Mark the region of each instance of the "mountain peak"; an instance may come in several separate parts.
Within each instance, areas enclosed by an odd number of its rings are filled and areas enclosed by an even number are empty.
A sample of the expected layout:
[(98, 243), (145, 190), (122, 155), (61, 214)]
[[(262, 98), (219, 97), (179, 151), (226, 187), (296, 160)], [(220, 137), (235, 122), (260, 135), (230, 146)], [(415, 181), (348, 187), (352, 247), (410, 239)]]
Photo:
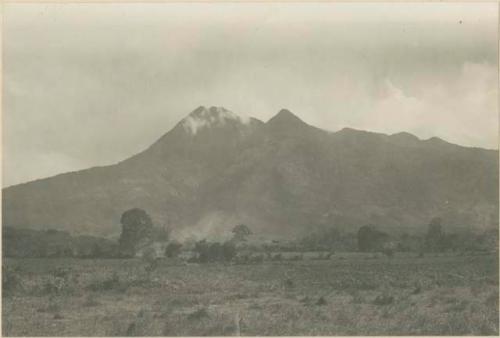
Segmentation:
[(443, 145), (447, 146), (451, 146), (458, 147), (458, 145), (450, 143), (438, 137), (432, 137), (425, 140), (424, 141), (424, 142), (437, 146), (443, 146)]
[(408, 132), (398, 132), (400, 133), (395, 133), (390, 135), (390, 138), (399, 142), (402, 142), (408, 144), (413, 143), (417, 143), (421, 140), (418, 137)]
[(208, 108), (204, 106), (200, 106), (193, 111), (185, 118), (180, 122), (185, 131), (194, 135), (201, 129), (215, 126), (219, 127), (224, 125), (229, 122), (233, 122), (246, 124), (250, 121), (248, 117), (238, 115), (223, 107), (219, 107), (213, 106)]
[(294, 119), (298, 120), (302, 122), (303, 121), (289, 110), (284, 108), (283, 107), (275, 116), (275, 118), (285, 119)]
[(290, 111), (287, 109), (281, 109), (278, 113), (267, 122), (268, 125), (305, 125), (305, 123), (298, 117)]

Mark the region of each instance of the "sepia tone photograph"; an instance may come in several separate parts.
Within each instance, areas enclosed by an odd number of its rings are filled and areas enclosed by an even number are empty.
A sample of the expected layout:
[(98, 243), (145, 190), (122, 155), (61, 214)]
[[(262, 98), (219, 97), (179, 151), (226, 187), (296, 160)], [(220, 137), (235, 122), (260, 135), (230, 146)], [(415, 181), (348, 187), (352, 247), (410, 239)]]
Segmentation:
[(41, 3), (3, 2), (2, 7), (2, 247), (1, 336), (101, 337), (200, 336), (499, 336), (499, 35), (499, 3), (375, 2), (206, 2), (106, 3)]

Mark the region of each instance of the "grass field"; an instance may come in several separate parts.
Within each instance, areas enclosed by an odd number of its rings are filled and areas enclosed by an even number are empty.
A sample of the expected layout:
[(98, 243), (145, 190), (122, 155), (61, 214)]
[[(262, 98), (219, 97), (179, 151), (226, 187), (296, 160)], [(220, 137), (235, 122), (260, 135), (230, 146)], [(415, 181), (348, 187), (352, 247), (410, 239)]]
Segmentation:
[(498, 257), (494, 255), (430, 256), (419, 258), (414, 255), (390, 258), (370, 255), (343, 255), (338, 253), (329, 260), (312, 260), (269, 262), (248, 265), (186, 264), (166, 259), (152, 272), (145, 271), (145, 264), (139, 260), (17, 259), (4, 259), (2, 330), (6, 336), (133, 336), (275, 335), (499, 335), (498, 314)]

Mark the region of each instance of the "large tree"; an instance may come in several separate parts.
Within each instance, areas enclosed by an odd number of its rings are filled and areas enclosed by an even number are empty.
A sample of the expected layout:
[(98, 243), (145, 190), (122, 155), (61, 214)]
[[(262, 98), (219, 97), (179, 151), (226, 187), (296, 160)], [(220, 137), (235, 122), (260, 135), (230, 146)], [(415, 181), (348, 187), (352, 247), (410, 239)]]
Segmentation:
[(146, 239), (150, 238), (153, 231), (153, 223), (149, 215), (144, 210), (137, 208), (133, 208), (124, 212), (121, 217), (122, 231), (119, 241), (121, 253), (127, 256), (133, 256), (135, 253), (136, 247), (138, 243)]
[(429, 224), (425, 242), (427, 251), (443, 251), (445, 248), (445, 235), (442, 229), (442, 218), (436, 217), (431, 220)]
[(233, 235), (233, 240), (238, 241), (246, 241), (246, 239), (249, 235), (253, 234), (252, 233), (248, 226), (244, 224), (239, 224), (234, 227), (232, 231)]

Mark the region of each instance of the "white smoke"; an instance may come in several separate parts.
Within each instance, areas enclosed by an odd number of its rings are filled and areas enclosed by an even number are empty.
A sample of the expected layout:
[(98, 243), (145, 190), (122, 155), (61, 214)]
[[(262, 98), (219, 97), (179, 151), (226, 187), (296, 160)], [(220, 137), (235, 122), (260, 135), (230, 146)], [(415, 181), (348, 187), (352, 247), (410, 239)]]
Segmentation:
[(222, 212), (215, 211), (217, 212), (212, 212), (204, 216), (193, 226), (183, 228), (174, 234), (175, 238), (180, 241), (191, 240), (200, 240), (204, 239), (213, 240), (227, 240), (232, 236), (231, 229), (237, 224), (241, 223), (241, 220), (235, 216), (230, 216)]

